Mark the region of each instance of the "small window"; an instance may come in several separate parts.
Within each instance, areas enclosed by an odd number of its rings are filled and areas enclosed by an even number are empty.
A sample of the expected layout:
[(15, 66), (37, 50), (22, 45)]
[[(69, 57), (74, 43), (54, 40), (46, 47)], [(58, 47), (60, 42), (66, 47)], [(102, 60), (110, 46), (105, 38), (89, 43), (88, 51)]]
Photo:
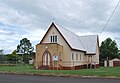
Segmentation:
[(83, 57), (82, 55), (82, 59), (85, 60), (86, 56), (84, 55)]
[(51, 38), (51, 43), (53, 39), (52, 40), (52, 35)]
[(80, 61), (81, 59), (81, 53), (79, 57), (80, 57)]
[(78, 53), (76, 53), (76, 60), (78, 60)]
[(57, 36), (53, 37), (55, 38), (55, 42), (57, 42)]
[(55, 39), (55, 38), (53, 35), (53, 43)]
[(74, 53), (72, 53), (72, 60), (74, 60)]

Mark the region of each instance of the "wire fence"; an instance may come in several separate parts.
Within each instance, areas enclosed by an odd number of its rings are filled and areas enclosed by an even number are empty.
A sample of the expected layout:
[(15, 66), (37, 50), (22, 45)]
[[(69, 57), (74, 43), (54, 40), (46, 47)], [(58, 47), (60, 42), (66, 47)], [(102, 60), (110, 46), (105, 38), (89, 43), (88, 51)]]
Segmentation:
[(15, 65), (16, 63), (16, 61), (0, 61), (0, 65)]
[[(14, 65), (12, 66), (17, 65), (25, 65), (30, 64), (28, 63), (17, 61), (0, 61), (0, 66), (9, 66), (9, 65), (11, 66)], [(33, 64), (33, 63), (29, 63), (31, 64)]]

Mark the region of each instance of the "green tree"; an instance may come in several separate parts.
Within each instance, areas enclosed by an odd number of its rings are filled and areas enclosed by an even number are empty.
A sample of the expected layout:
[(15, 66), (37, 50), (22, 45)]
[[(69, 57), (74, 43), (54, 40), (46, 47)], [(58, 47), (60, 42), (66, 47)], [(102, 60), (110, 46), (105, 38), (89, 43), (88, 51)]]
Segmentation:
[(2, 49), (0, 49), (0, 55), (3, 55), (4, 54), (4, 50)]
[(4, 50), (2, 49), (0, 49), (0, 61), (1, 63), (4, 59)]
[(20, 56), (16, 54), (16, 50), (14, 50), (11, 54), (7, 54), (5, 57), (5, 60), (16, 63), (17, 60), (17, 63), (19, 59), (20, 61), (21, 57)]
[(26, 38), (22, 38), (24, 39), (20, 40), (20, 45), (17, 46), (17, 52), (25, 54), (31, 54), (33, 52), (34, 48), (33, 48), (31, 43), (29, 42), (31, 41)]
[(17, 53), (20, 53), (19, 56), (21, 53), (22, 57), (24, 63), (28, 63), (28, 62), (31, 58), (31, 56), (33, 53), (34, 48), (32, 47), (32, 43), (29, 42), (31, 41), (26, 38), (22, 38), (24, 39), (20, 40), (20, 45), (17, 46)]
[(101, 43), (100, 50), (100, 61), (105, 60), (109, 60), (114, 58), (119, 57), (119, 51), (117, 45), (117, 44), (114, 39), (113, 41), (111, 38), (107, 38), (106, 40)]

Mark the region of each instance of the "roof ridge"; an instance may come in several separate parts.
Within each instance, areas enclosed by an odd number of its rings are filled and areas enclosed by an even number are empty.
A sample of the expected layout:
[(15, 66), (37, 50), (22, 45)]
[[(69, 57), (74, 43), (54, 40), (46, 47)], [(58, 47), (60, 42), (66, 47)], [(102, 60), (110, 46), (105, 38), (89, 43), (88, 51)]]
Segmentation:
[(88, 53), (95, 53), (96, 45), (94, 42), (95, 42), (97, 37), (99, 36), (97, 35), (86, 35), (80, 36), (77, 34), (73, 32), (68, 29), (67, 29), (60, 25), (56, 23), (52, 22), (52, 23), (49, 27), (47, 31), (42, 39), (40, 43), (41, 44), (46, 35), (53, 25), (56, 29), (57, 29), (61, 36), (63, 36), (63, 38), (68, 45), (69, 45), (72, 50), (77, 50), (82, 51)]
[[(54, 22), (51, 23), (53, 23), (58, 26), (59, 26), (64, 29), (70, 32), (75, 35), (80, 37), (87, 36), (97, 36), (97, 34), (91, 35), (81, 35), (83, 36), (78, 35), (75, 33), (69, 30), (58, 24)], [(57, 26), (57, 28), (58, 28), (58, 27)]]
[(69, 32), (73, 35), (76, 36), (76, 37), (81, 45), (82, 46), (82, 50), (85, 50), (86, 52), (86, 50), (82, 42), (79, 38), (79, 35), (78, 35), (71, 31), (58, 24), (54, 23), (57, 27), (58, 29), (59, 27), (64, 29), (65, 30)]
[[(57, 25), (66, 30), (77, 36), (80, 36), (71, 31), (58, 24), (56, 23), (53, 24)], [(57, 28), (58, 28), (58, 27), (57, 26)]]
[[(91, 43), (87, 44), (87, 47), (85, 46), (85, 48), (89, 54), (90, 53), (90, 50), (92, 46), (93, 46), (94, 44), (97, 44), (97, 37), (98, 37), (98, 35), (79, 36), (79, 39), (83, 38), (82, 39), (85, 39), (86, 40), (86, 38), (90, 37), (90, 38), (96, 38), (94, 40), (93, 39)], [(82, 41), (84, 43), (84, 41)], [(89, 41), (88, 42), (89, 42)], [(84, 44), (85, 45), (85, 44)]]
[(73, 48), (81, 50), (86, 51), (86, 53), (95, 53), (96, 46), (95, 42), (96, 44), (96, 39), (98, 35), (96, 34), (90, 35), (86, 35), (80, 36), (77, 34), (73, 32), (68, 29), (67, 29), (60, 25), (56, 23), (53, 24), (57, 27), (55, 28), (59, 28), (57, 29), (59, 30), (62, 35), (63, 33), (64, 38), (65, 36), (66, 41), (68, 41), (68, 43), (71, 47), (71, 48), (75, 49)]

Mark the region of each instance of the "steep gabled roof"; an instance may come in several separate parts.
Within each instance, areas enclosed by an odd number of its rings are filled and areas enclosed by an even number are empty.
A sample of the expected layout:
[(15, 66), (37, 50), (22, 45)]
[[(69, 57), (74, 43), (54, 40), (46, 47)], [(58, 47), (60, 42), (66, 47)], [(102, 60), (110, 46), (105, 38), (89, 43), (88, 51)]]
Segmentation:
[(86, 36), (79, 36), (79, 38), (81, 41), (83, 45), (87, 52), (85, 53), (90, 54), (95, 54), (96, 52), (97, 45), (98, 43), (97, 44), (98, 40), (97, 41), (98, 37), (97, 35), (88, 35)]
[(79, 36), (68, 30), (54, 23), (52, 23), (48, 30), (43, 38), (40, 43), (41, 43), (48, 32), (53, 25), (58, 31), (66, 42), (70, 47), (70, 48), (74, 50), (78, 50), (86, 52), (88, 54), (95, 54), (96, 52), (97, 39), (97, 35), (93, 35), (83, 36)]
[(62, 27), (57, 25), (56, 23), (55, 25), (60, 32), (66, 40), (71, 47), (72, 49), (83, 50), (81, 51), (86, 51), (82, 45), (82, 44), (79, 39), (77, 35), (70, 31)]

